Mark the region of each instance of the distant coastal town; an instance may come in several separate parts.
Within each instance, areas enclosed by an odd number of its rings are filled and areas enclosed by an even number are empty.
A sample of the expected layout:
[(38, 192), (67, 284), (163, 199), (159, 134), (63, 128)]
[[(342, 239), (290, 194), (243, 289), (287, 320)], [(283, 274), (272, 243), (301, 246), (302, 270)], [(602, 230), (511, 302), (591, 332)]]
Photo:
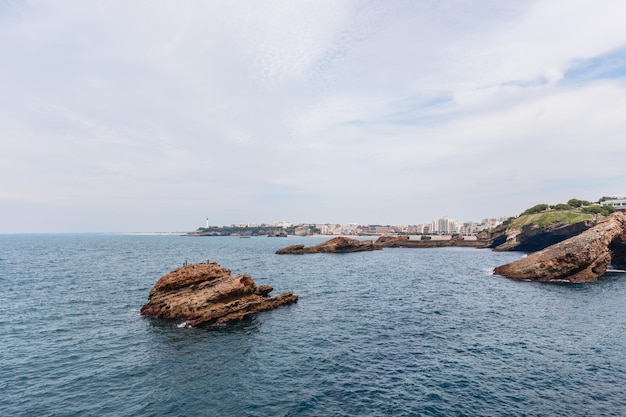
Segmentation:
[[(366, 225), (354, 223), (345, 224), (319, 223), (305, 223), (295, 224), (289, 221), (281, 221), (270, 223), (258, 223), (254, 222), (224, 226), (212, 226), (208, 217), (205, 226), (186, 234), (190, 236), (275, 236), (279, 237), (294, 236), (385, 236), (420, 235), (475, 236), (484, 231), (489, 231), (503, 223), (511, 217), (485, 218), (479, 222), (461, 222), (446, 216), (444, 216), (429, 223), (412, 225), (388, 225), (370, 224)], [(626, 197), (603, 197), (597, 202), (574, 199), (556, 205), (540, 204), (526, 210), (523, 214), (528, 214), (553, 210), (559, 210), (580, 209), (588, 214), (599, 213), (606, 214), (614, 210), (626, 211)]]
[(204, 236), (310, 236), (316, 235), (335, 236), (373, 236), (396, 235), (456, 235), (473, 236), (485, 230), (489, 230), (503, 223), (508, 218), (486, 218), (479, 222), (461, 222), (446, 216), (444, 216), (427, 224), (407, 225), (366, 225), (354, 223), (346, 224), (322, 224), (318, 223), (312, 224), (297, 224), (287, 221), (282, 221), (271, 223), (256, 223), (232, 224), (228, 226), (211, 226), (207, 217), (205, 226), (199, 228), (189, 235)]

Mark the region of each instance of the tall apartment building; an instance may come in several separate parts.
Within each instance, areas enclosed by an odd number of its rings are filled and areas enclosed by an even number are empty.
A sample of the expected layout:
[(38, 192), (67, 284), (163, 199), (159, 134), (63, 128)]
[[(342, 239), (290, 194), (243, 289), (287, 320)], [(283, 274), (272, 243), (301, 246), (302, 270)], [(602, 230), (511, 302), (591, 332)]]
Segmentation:
[(461, 229), (462, 224), (459, 222), (446, 216), (432, 222), (430, 233), (448, 234), (459, 233)]

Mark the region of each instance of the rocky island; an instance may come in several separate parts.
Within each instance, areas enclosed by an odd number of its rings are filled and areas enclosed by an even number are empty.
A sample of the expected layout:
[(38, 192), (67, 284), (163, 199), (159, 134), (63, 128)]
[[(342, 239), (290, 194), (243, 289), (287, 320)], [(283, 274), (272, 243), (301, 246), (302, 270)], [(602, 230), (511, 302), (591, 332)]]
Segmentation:
[(267, 295), (274, 289), (270, 286), (264, 285), (257, 286), (249, 274), (231, 275), (231, 271), (214, 262), (183, 266), (161, 277), (150, 291), (148, 301), (141, 309), (141, 314), (145, 316), (183, 320), (187, 326), (208, 328), (241, 320), (254, 314), (297, 302), (298, 297), (290, 292), (271, 297)]
[(374, 244), (371, 240), (360, 241), (360, 240), (343, 237), (336, 237), (325, 242), (312, 246), (307, 247), (302, 244), (293, 245), (280, 249), (274, 253), (279, 254), (302, 254), (325, 253), (346, 253), (377, 250), (382, 249), (382, 246)]

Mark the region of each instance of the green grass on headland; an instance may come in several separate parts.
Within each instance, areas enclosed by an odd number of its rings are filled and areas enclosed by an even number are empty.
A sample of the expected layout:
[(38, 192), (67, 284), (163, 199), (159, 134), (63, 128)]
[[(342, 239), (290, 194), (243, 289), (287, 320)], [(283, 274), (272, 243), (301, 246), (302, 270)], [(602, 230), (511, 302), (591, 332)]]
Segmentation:
[(566, 211), (560, 210), (558, 211), (548, 211), (539, 213), (522, 215), (512, 221), (509, 227), (519, 228), (531, 224), (536, 224), (541, 227), (557, 222), (572, 224), (591, 219), (595, 215), (587, 213), (583, 213), (579, 211)]

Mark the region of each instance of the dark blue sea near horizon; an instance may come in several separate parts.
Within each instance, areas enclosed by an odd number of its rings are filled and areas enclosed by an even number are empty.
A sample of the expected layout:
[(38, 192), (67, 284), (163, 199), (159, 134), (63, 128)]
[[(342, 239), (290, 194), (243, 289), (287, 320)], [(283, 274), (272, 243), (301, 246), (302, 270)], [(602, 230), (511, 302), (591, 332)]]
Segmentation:
[[(626, 408), (626, 275), (613, 273), (592, 284), (545, 284), (511, 281), (491, 274), (493, 267), (520, 258), (523, 254), (463, 248), (394, 249), (354, 254), (274, 255), (276, 249), (295, 243), (315, 244), (323, 238), (255, 238), (118, 235), (0, 235), (0, 416), (560, 416), (625, 416)], [(205, 261), (207, 257), (236, 273), (249, 273), (257, 284), (273, 285), (274, 295), (291, 290), (300, 296), (297, 304), (262, 313), (246, 321), (212, 331), (180, 327), (177, 322), (140, 317), (139, 312), (157, 278), (184, 263)]]

